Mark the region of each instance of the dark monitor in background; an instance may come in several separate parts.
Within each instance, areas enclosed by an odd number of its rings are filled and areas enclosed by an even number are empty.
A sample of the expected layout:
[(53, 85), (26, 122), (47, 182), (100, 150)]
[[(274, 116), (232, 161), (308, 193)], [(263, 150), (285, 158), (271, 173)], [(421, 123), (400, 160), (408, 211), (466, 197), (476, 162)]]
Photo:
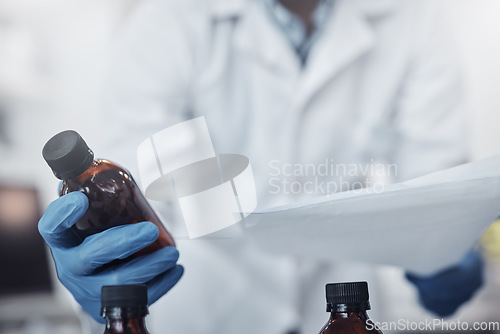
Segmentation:
[(38, 194), (34, 187), (10, 185), (0, 183), (0, 297), (31, 293), (50, 292), (52, 291), (48, 260), (44, 242), (38, 232), (37, 224), (42, 212)]

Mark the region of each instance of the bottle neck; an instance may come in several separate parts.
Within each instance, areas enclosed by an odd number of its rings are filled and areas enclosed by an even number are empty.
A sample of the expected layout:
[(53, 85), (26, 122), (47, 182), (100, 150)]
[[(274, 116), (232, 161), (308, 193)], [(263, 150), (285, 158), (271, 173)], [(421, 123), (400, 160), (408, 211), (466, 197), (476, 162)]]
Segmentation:
[(148, 334), (146, 326), (145, 318), (148, 313), (148, 309), (145, 305), (144, 307), (130, 308), (122, 308), (118, 307), (106, 308), (103, 309), (103, 315), (106, 321), (105, 334), (115, 334), (124, 333), (137, 334)]
[(342, 322), (345, 320), (357, 322), (361, 323), (366, 324), (369, 318), (366, 311), (370, 309), (370, 305), (368, 301), (360, 303), (338, 304), (327, 304), (327, 311), (331, 313), (330, 318), (330, 322), (335, 322), (339, 321)]
[(366, 310), (358, 310), (360, 311), (356, 311), (340, 312), (332, 311), (330, 315), (330, 319), (333, 320), (343, 319), (350, 318), (358, 318), (361, 320), (366, 322), (369, 318), (367, 314)]
[(96, 169), (99, 165), (100, 164), (98, 160), (93, 160), (86, 170), (82, 172), (82, 173), (70, 178), (66, 179), (65, 181), (69, 183), (80, 183), (84, 181), (90, 177), (94, 174)]

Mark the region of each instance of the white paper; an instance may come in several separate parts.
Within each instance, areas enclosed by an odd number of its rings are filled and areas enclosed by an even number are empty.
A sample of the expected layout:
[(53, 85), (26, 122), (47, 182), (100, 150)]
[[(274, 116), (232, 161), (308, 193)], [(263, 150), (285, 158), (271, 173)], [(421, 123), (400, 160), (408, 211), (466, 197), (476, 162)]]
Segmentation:
[(484, 231), (500, 216), (500, 156), (495, 156), (399, 184), (387, 186), (382, 193), (369, 189), (358, 190), (316, 198), (304, 203), (275, 208), (250, 214), (242, 223), (245, 235), (250, 236), (262, 249), (279, 254), (291, 255), (313, 261), (359, 261), (400, 266), (419, 274), (429, 274), (454, 264), (477, 243)]

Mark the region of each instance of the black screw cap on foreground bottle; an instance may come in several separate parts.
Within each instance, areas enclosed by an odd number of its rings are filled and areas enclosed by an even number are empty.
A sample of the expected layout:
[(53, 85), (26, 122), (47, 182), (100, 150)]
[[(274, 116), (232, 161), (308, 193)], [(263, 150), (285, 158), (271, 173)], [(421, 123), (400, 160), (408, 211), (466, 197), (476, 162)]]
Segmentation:
[(103, 286), (101, 290), (101, 315), (106, 319), (106, 325), (104, 334), (126, 333), (131, 334), (149, 334), (145, 325), (145, 318), (148, 313), (148, 303), (147, 286), (143, 284), (137, 285), (125, 285)]
[(335, 311), (340, 312), (364, 310), (370, 310), (368, 287), (367, 282), (352, 282), (348, 283), (326, 284), (327, 312)]
[(51, 138), (44, 146), (42, 152), (43, 157), (51, 168), (55, 176), (61, 180), (75, 177), (83, 173), (86, 169), (90, 167), (94, 159), (94, 155), (81, 136), (76, 132), (72, 130), (68, 130), (60, 133)]
[(368, 316), (366, 311), (370, 309), (368, 286), (367, 282), (348, 282), (344, 283), (327, 284), (326, 287), (327, 312), (331, 313), (328, 321), (325, 326), (321, 329), (320, 334), (380, 334), (382, 333), (375, 325)]
[(123, 285), (103, 286), (101, 290), (101, 296), (102, 312), (105, 312), (106, 309), (117, 307), (132, 308), (136, 307), (141, 308), (147, 307), (148, 304), (147, 287), (145, 284), (139, 284), (135, 285)]

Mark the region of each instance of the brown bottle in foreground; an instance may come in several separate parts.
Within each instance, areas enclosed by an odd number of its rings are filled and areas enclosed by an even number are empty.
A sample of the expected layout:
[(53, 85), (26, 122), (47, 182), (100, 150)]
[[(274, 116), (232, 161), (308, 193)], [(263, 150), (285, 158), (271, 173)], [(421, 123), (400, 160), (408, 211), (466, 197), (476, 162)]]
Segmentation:
[(145, 317), (149, 313), (148, 306), (147, 286), (143, 284), (139, 285), (127, 285), (103, 286), (101, 290), (101, 315), (106, 321), (104, 334), (149, 334), (146, 328)]
[(366, 311), (370, 309), (368, 287), (367, 282), (353, 282), (349, 283), (326, 284), (327, 312), (331, 313), (328, 321), (325, 326), (321, 329), (320, 334), (383, 334), (369, 318)]
[(157, 241), (135, 254), (137, 256), (149, 253), (166, 246), (175, 246), (174, 240), (164, 227), (160, 220), (147, 201), (128, 171), (118, 165), (106, 160), (100, 159), (94, 160), (94, 155), (85, 142), (77, 132), (69, 130), (60, 133), (51, 138), (45, 145), (42, 152), (44, 158), (52, 169), (55, 176), (63, 181), (60, 190), (60, 196), (76, 191), (81, 191), (88, 197), (89, 207), (87, 211), (72, 228), (80, 242), (88, 236), (119, 225), (138, 223), (144, 221), (149, 221), (158, 226), (160, 232)]

